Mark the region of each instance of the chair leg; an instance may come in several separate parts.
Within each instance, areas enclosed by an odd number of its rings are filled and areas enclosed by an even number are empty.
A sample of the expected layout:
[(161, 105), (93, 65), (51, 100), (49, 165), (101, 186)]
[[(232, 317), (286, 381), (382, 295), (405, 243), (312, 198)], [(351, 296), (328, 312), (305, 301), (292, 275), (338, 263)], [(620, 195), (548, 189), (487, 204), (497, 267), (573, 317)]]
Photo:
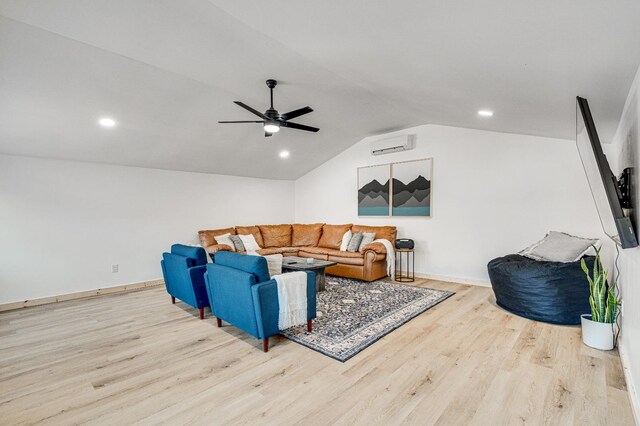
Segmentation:
[(312, 320), (308, 320), (307, 323), (307, 330), (308, 332), (312, 332)]
[(269, 346), (269, 338), (264, 338), (263, 341), (263, 352), (268, 352)]
[(204, 308), (199, 308), (199, 313), (201, 321), (203, 318), (204, 320)]
[(217, 326), (218, 327), (222, 327), (222, 320), (220, 318), (216, 318)]
[(175, 298), (176, 297), (172, 296), (171, 297), (172, 304), (175, 304)]

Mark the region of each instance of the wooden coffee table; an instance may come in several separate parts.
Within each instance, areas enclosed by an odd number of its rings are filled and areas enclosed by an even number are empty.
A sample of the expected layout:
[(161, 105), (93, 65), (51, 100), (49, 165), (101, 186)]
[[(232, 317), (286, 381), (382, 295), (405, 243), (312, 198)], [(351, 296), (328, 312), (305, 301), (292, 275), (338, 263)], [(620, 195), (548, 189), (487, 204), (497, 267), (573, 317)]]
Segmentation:
[(316, 292), (325, 291), (326, 278), (325, 269), (326, 267), (336, 265), (336, 262), (314, 259), (314, 263), (310, 264), (307, 263), (307, 258), (305, 258), (294, 256), (285, 256), (283, 259), (283, 263), (282, 268), (283, 272), (294, 271), (314, 271), (316, 275)]

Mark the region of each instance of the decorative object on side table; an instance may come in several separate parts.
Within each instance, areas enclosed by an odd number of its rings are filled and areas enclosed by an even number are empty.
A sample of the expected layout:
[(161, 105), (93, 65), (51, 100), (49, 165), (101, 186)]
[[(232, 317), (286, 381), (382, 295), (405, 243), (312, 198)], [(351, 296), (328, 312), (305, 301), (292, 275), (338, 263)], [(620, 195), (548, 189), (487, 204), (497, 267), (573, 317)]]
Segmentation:
[(615, 281), (610, 285), (607, 283), (608, 271), (603, 268), (600, 255), (600, 250), (596, 248), (596, 256), (594, 264), (592, 277), (584, 260), (581, 261), (581, 266), (588, 279), (590, 288), (590, 296), (589, 301), (591, 308), (591, 314), (585, 314), (581, 315), (582, 334), (583, 342), (586, 345), (597, 349), (606, 350), (611, 350), (615, 347), (614, 330), (616, 321), (619, 310), (620, 301), (617, 296), (617, 289)]
[(338, 264), (336, 262), (293, 256), (287, 256), (283, 258), (283, 263), (282, 268), (283, 272), (296, 271), (313, 271), (316, 275), (316, 291), (320, 292), (325, 290), (325, 285), (326, 279), (325, 268)]
[[(400, 282), (415, 282), (415, 253), (413, 248), (395, 248), (395, 259), (396, 257), (394, 276), (395, 281)], [(404, 274), (402, 269), (403, 265), (403, 256), (405, 259), (405, 269)]]

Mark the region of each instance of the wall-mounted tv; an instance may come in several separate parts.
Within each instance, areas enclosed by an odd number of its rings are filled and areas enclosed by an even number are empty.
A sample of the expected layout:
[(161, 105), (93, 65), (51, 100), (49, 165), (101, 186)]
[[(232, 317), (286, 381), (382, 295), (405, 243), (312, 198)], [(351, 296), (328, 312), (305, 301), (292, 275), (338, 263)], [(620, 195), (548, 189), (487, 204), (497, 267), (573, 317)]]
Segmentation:
[[(576, 141), (578, 150), (604, 231), (615, 242), (623, 248), (629, 248), (639, 246), (631, 219), (625, 213), (623, 206), (630, 207), (628, 194), (623, 194), (620, 183), (611, 170), (607, 159), (603, 151), (587, 100), (577, 96), (576, 121)], [(631, 175), (627, 173), (626, 180)]]

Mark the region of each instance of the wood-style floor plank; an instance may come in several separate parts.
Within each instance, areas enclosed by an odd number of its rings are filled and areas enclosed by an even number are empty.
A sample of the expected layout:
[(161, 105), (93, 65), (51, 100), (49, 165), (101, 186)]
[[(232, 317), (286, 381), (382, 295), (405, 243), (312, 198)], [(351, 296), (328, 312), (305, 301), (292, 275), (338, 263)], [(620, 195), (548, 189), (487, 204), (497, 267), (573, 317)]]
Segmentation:
[(453, 291), (457, 294), (399, 328), (343, 364), (281, 337), (275, 337), (267, 355), (261, 351), (261, 342), (231, 326), (217, 328), (210, 314), (200, 322), (197, 311), (179, 302), (173, 306), (162, 286), (125, 294), (110, 295), (0, 313), (0, 417), (2, 424), (271, 424), (331, 424), (510, 425), (514, 424), (633, 425), (633, 418), (618, 352), (603, 352), (582, 346), (579, 327), (554, 326), (517, 317), (496, 306), (491, 289), (420, 279), (414, 284)]

